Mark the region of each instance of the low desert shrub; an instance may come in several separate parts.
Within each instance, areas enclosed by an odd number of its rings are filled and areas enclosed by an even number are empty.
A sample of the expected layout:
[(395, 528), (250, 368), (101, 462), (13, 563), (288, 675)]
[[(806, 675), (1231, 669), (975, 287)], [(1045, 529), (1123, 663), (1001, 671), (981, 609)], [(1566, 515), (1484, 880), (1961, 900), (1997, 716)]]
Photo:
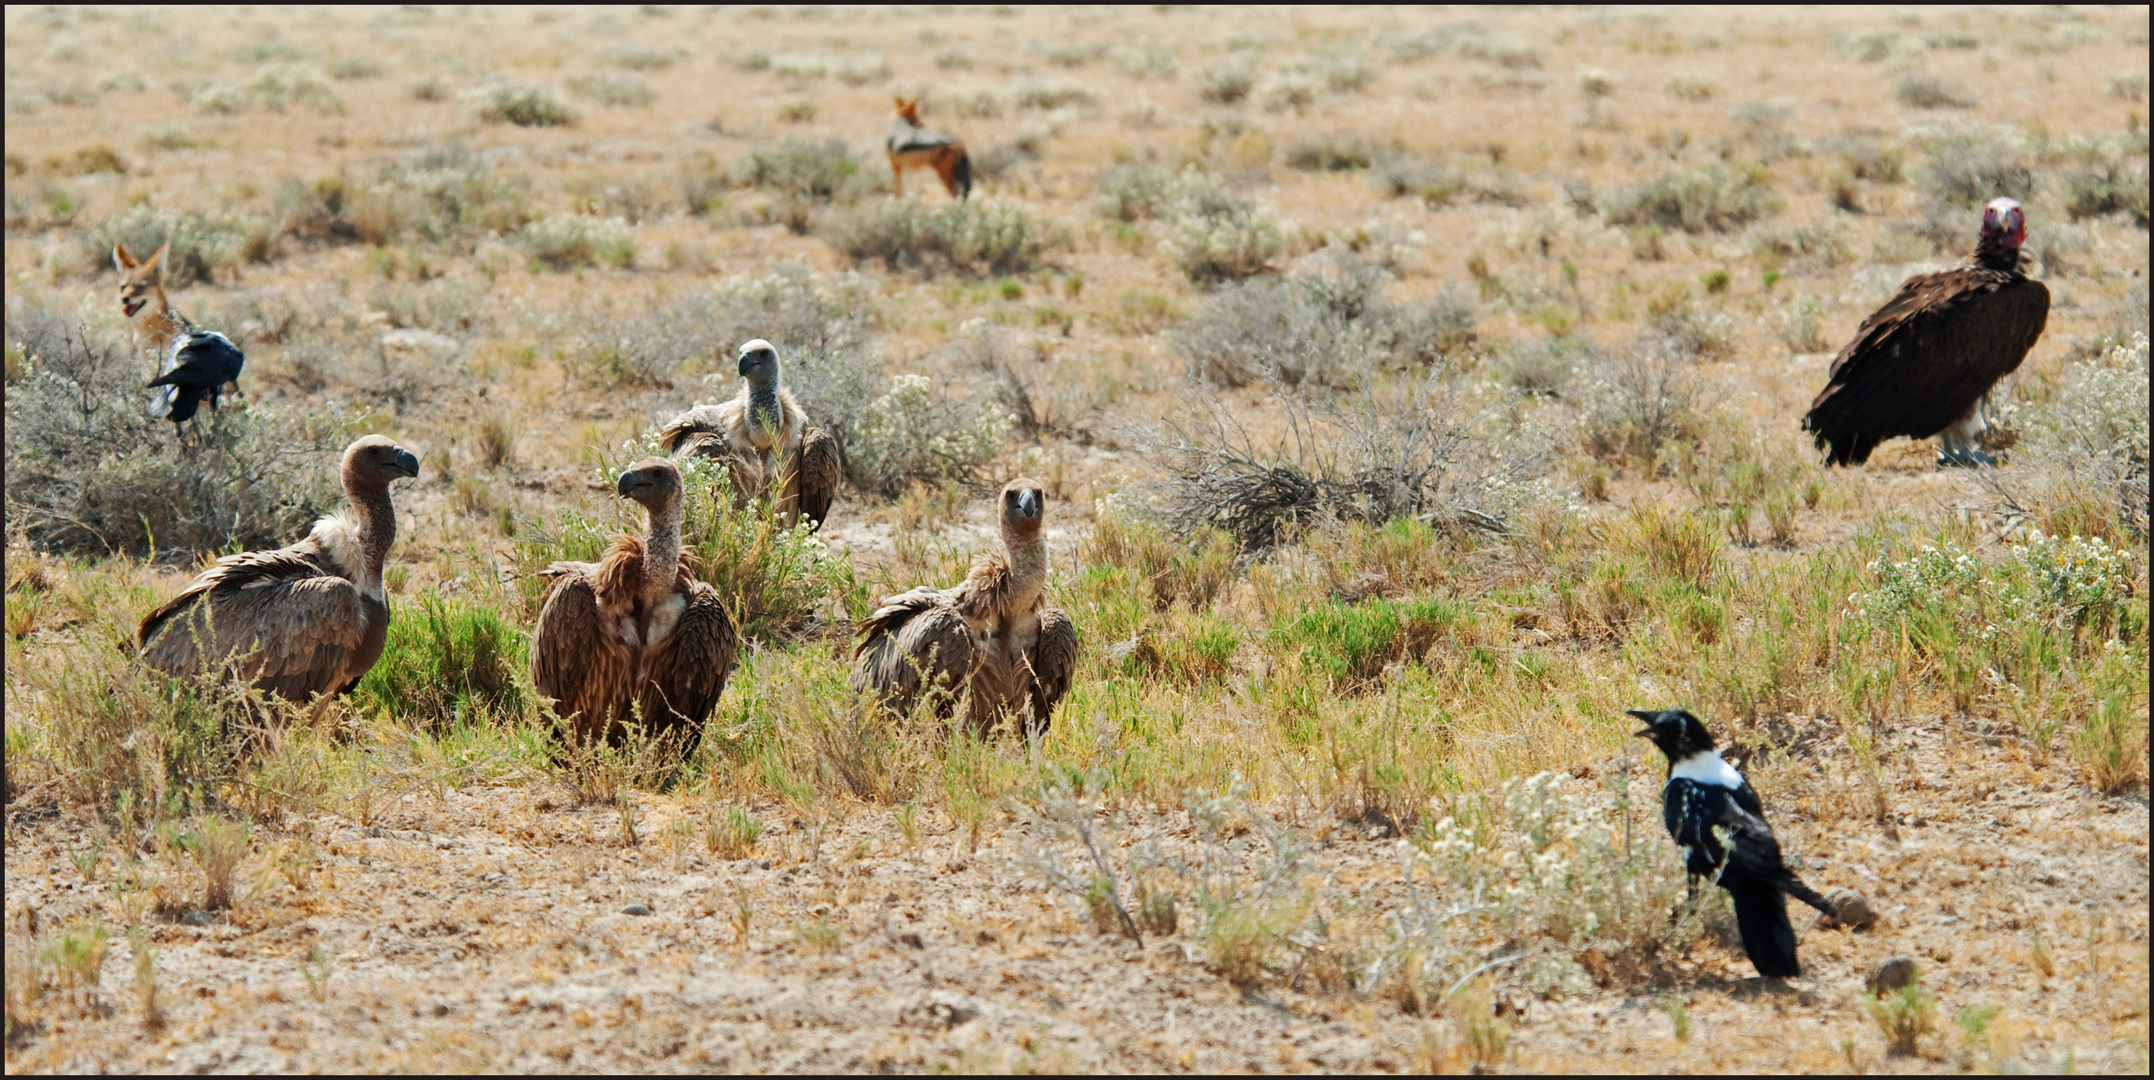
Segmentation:
[(1201, 69), (1194, 76), (1200, 98), (1208, 103), (1227, 105), (1235, 104), (1247, 98), (1257, 84), (1258, 72), (1255, 62), (1246, 56), (1237, 55), (1221, 63)]
[(1535, 479), (1546, 467), (1547, 445), (1536, 436), (1508, 430), (1447, 383), (1440, 365), (1425, 376), (1373, 382), (1364, 393), (1323, 397), (1299, 393), (1280, 397), (1292, 438), (1258, 441), (1218, 396), (1197, 390), (1188, 395), (1181, 411), (1144, 441), (1164, 474), (1157, 501), (1164, 521), (1184, 535), (1207, 525), (1232, 535), (1244, 549), (1264, 549), (1284, 542), (1305, 526), (1324, 520), (1378, 523), (1415, 516), (1442, 529), (1504, 530), (1505, 520), (1542, 489)]
[(888, 268), (952, 269), (967, 273), (991, 276), (1026, 274), (1040, 266), (1048, 252), (1067, 245), (1065, 230), (1017, 205), (974, 200), (931, 207), (910, 199), (877, 203), (835, 213), (818, 228), (818, 234), (855, 261), (880, 260)]
[(266, 254), (274, 226), (265, 221), (223, 212), (195, 215), (155, 207), (144, 203), (96, 225), (84, 237), (73, 259), (84, 273), (94, 275), (111, 273), (114, 244), (123, 244), (140, 259), (168, 242), (172, 245), (161, 265), (165, 285), (169, 290), (213, 279), (217, 273), (234, 269), (249, 257), (250, 249)]
[(578, 96), (608, 107), (642, 107), (650, 105), (658, 99), (658, 94), (646, 79), (626, 72), (612, 71), (601, 71), (569, 79), (568, 88)]
[(1606, 212), (1610, 223), (1628, 225), (1655, 225), (1666, 228), (1680, 228), (1690, 232), (1727, 231), (1781, 210), (1784, 200), (1764, 186), (1763, 169), (1737, 169), (1714, 164), (1698, 170), (1672, 172), (1621, 193)]
[(1307, 171), (1341, 171), (1353, 169), (1367, 169), (1396, 153), (1396, 146), (1352, 134), (1324, 133), (1302, 138), (1289, 144), (1284, 153), (1284, 161), (1288, 166)]
[(549, 267), (568, 268), (585, 265), (624, 266), (633, 261), (637, 246), (634, 228), (621, 218), (602, 218), (571, 214), (532, 220), (521, 229), (520, 238), (533, 259)]
[(1594, 358), (1589, 365), (1590, 377), (1583, 394), (1583, 415), (1578, 426), (1590, 453), (1605, 460), (1628, 459), (1651, 463), (1664, 444), (1674, 441), (1695, 441), (1704, 423), (1704, 386), (1694, 369), (1693, 360), (1675, 343), (1659, 339), (1647, 339)]
[(1097, 193), (1096, 202), (1100, 216), (1127, 223), (1159, 218), (1167, 213), (1178, 190), (1178, 176), (1169, 170), (1137, 164), (1126, 164), (1115, 167), (1102, 176), (1095, 186)]
[(1373, 187), (1393, 197), (1409, 195), (1419, 196), (1430, 208), (1442, 207), (1469, 190), (1469, 182), (1465, 175), (1459, 171), (1435, 162), (1400, 155), (1382, 158), (1370, 167), (1368, 178)]
[[(2008, 195), (2024, 202), (2030, 199), (2036, 187), (2037, 161), (2018, 129), (1967, 127), (1940, 131), (1920, 140), (1914, 174), (1918, 185), (1929, 199), (1948, 208), (1964, 210), (1979, 207), (1998, 195)], [(1972, 225), (1960, 221), (1958, 234), (1971, 237)]]
[(1273, 261), (1283, 253), (1296, 225), (1280, 218), (1273, 206), (1237, 194), (1219, 180), (1188, 169), (1183, 174), (1169, 212), (1169, 234), (1160, 247), (1193, 282), (1205, 284), (1239, 280), (1273, 270)]
[(309, 65), (286, 63), (264, 68), (246, 87), (246, 91), (261, 107), (280, 114), (295, 106), (325, 114), (342, 114), (346, 105), (335, 92), (329, 79), (320, 70)]
[(938, 389), (928, 375), (908, 374), (897, 377), (887, 393), (867, 404), (856, 422), (847, 450), (850, 478), (862, 489), (893, 496), (915, 482), (985, 484), (983, 468), (1001, 449), (1013, 421), (999, 402), (959, 400)]
[(1958, 80), (1920, 72), (1910, 72), (1897, 78), (1893, 84), (1893, 95), (1903, 104), (1914, 108), (1929, 109), (1953, 108), (1958, 109), (1972, 109), (1979, 103), (1979, 98), (1970, 88)]
[[(516, 232), (533, 217), (522, 184), (499, 176), (459, 142), (433, 146), (409, 161), (386, 168), (372, 184), (347, 188), (340, 180), (315, 185), (316, 195), (323, 200), (317, 230), (330, 235), (345, 234), (372, 245), (414, 241), (456, 242), (465, 247), (484, 235)], [(287, 217), (288, 228), (301, 228), (292, 216)]]
[(819, 141), (787, 139), (777, 145), (752, 151), (739, 168), (741, 179), (776, 196), (778, 218), (797, 231), (806, 231), (811, 210), (836, 202), (849, 202), (859, 197), (869, 185), (849, 145), (835, 139)]
[(336, 418), (245, 398), (225, 401), (221, 410), (204, 409), (190, 425), (190, 445), (181, 445), (168, 421), (150, 416), (143, 384), (154, 369), (117, 347), (85, 337), (48, 310), (31, 309), (7, 321), (7, 348), (22, 357), (23, 376), (10, 383), (6, 396), (6, 497), (9, 519), (41, 547), (77, 552), (147, 554), (154, 548), (170, 555), (281, 546), (303, 532), (312, 519), (333, 508), (338, 498), (336, 466), (350, 429)]
[(353, 704), (362, 711), (384, 713), (391, 719), (412, 727), (439, 729), (458, 722), (477, 723), (487, 718), (512, 719), (526, 716), (532, 696), (522, 677), (527, 665), (528, 644), (525, 632), (493, 609), (449, 596), (427, 593), (416, 601), (397, 604), (382, 657), (354, 689)]
[(1282, 281), (1256, 281), (1223, 288), (1177, 328), (1171, 341), (1196, 376), (1231, 387), (1266, 379), (1292, 386), (1308, 381), (1324, 385), (1352, 386), (1379, 370), (1428, 366), (1442, 356), (1458, 354), (1474, 342), (1474, 313), (1468, 304), (1448, 292), (1426, 301), (1404, 302), (1391, 299), (1383, 292), (1391, 277), (1379, 266), (1341, 249)]
[(474, 120), (487, 124), (507, 124), (523, 127), (550, 127), (574, 125), (581, 115), (553, 88), (511, 83), (497, 83), (474, 90), (467, 96), (466, 105)]

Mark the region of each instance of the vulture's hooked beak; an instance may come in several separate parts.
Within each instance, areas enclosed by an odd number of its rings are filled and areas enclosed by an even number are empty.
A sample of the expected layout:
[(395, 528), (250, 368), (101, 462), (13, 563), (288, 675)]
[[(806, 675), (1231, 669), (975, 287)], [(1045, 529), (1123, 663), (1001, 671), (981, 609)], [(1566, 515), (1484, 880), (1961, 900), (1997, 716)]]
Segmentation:
[(1017, 506), (1018, 515), (1022, 518), (1030, 519), (1039, 517), (1041, 512), (1040, 500), (1038, 494), (1030, 489), (1019, 492)]
[(407, 477), (416, 479), (419, 475), (420, 466), (419, 459), (408, 450), (398, 448), (395, 455), (395, 465), (404, 472)]
[(619, 478), (617, 484), (617, 493), (623, 498), (629, 497), (630, 493), (645, 482), (645, 478), (640, 471), (632, 469), (623, 473)]
[(738, 361), (738, 373), (744, 377), (767, 367), (766, 361), (775, 361), (775, 349), (767, 340), (757, 338), (745, 343), (741, 346)]

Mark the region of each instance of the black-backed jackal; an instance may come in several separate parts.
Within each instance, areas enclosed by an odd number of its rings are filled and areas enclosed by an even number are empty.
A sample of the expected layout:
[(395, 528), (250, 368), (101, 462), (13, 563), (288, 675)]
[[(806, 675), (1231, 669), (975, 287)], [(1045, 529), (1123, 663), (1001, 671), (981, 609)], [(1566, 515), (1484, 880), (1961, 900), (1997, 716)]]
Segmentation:
[(885, 142), (898, 195), (904, 194), (903, 172), (908, 169), (933, 169), (952, 198), (968, 198), (972, 185), (970, 161), (963, 143), (954, 136), (928, 130), (922, 125), (917, 114), (918, 98), (911, 101), (896, 97), (893, 122)]
[(184, 323), (172, 313), (162, 282), (162, 266), (169, 249), (168, 241), (146, 259), (138, 260), (123, 244), (116, 244), (113, 250), (114, 265), (120, 275), (119, 304), (135, 332), (149, 343), (152, 350), (161, 360), (172, 344), (186, 329)]

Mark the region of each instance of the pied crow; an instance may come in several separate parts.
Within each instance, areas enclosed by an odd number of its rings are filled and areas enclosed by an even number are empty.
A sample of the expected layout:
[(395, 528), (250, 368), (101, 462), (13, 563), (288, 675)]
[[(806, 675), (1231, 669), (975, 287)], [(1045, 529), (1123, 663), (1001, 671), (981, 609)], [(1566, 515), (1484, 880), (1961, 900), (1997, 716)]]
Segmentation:
[(1627, 710), (1649, 725), (1634, 735), (1651, 740), (1667, 757), (1671, 768), (1663, 796), (1665, 824), (1671, 836), (1684, 851), (1693, 898), (1699, 876), (1710, 878), (1729, 892), (1744, 949), (1761, 977), (1783, 978), (1801, 975), (1794, 934), (1784, 903), (1788, 893), (1829, 916), (1835, 912), (1830, 903), (1799, 880), (1783, 863), (1780, 847), (1764, 817), (1761, 801), (1753, 788), (1718, 752), (1702, 722), (1684, 709), (1661, 710)]
[(202, 399), (206, 396), (213, 408), (218, 408), (222, 387), (229, 382), (234, 384), (244, 365), (244, 356), (240, 349), (224, 335), (216, 332), (191, 330), (175, 340), (161, 374), (147, 386), (158, 391), (151, 399), (151, 415), (171, 420), (177, 429), (181, 423), (194, 417)]

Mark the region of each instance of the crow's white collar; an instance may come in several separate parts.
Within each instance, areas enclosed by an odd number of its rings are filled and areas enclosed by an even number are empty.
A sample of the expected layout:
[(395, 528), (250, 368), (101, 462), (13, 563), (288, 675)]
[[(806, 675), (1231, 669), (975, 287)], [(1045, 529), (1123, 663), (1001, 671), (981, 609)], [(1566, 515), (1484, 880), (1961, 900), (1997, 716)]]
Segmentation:
[(1745, 782), (1740, 774), (1714, 750), (1709, 749), (1697, 752), (1674, 764), (1670, 774), (1671, 780), (1680, 779), (1732, 789), (1740, 788)]

